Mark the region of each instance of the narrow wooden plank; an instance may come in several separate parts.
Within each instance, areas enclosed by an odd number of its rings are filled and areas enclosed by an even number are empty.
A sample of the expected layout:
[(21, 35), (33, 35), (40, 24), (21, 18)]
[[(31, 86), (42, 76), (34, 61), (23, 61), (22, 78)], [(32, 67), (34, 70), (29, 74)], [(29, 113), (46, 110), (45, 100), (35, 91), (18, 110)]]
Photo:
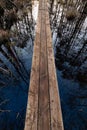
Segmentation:
[(55, 66), (54, 54), (52, 44), (51, 32), (50, 28), (49, 17), (48, 11), (46, 14), (46, 21), (47, 37), (47, 45), (48, 59), (48, 63), (49, 79), (49, 85), (50, 99), (50, 103), (51, 119), (51, 130), (64, 130), (63, 126), (62, 115), (60, 101), (58, 86), (56, 73)]
[[(46, 34), (46, 21), (45, 16), (46, 18), (45, 13), (46, 13), (45, 10), (41, 10), (42, 15), (40, 16), (42, 16), (41, 19), (41, 25), (42, 23), (41, 30), (41, 44), (40, 59), (40, 84), (39, 99), (39, 119), (38, 130), (50, 130), (50, 117), (49, 102), (49, 93), (48, 89), (49, 91), (48, 80), (48, 69), (47, 54), (47, 49)], [(42, 6), (45, 7), (45, 5)]]
[(40, 13), (40, 9), (42, 8), (42, 2), (43, 1), (39, 0), (39, 11)]
[(58, 86), (57, 82), (55, 66), (52, 43), (50, 26), (48, 9), (47, 4), (47, 0), (40, 0), (39, 11), (39, 15), (37, 27), (36, 32), (36, 36), (34, 44), (34, 51), (32, 65), (31, 78), (30, 83), (30, 87), (29, 92), (27, 109), (25, 125), (25, 130), (64, 130), (63, 125), (61, 109), (59, 94)]
[(62, 115), (61, 111), (60, 100), (58, 88), (57, 81), (56, 77), (55, 66), (53, 65), (54, 61), (52, 48), (48, 48), (48, 62), (49, 76), (49, 82), (50, 96), (50, 104), (51, 118), (51, 129), (54, 130), (63, 130), (63, 126)]
[(44, 4), (45, 0), (39, 0), (40, 6), (39, 5), (39, 10), (44, 10), (45, 9)]
[(38, 97), (39, 81), (39, 64), (40, 56), (39, 58), (40, 54), (40, 28), (41, 24), (40, 17), (41, 19), (40, 14), (40, 13), (39, 11), (38, 22), (36, 30), (36, 36), (34, 44), (34, 50), (32, 64), (31, 76), (30, 85), (28, 96), (27, 112), (26, 113), (25, 128), (24, 130), (37, 130), (38, 114)]

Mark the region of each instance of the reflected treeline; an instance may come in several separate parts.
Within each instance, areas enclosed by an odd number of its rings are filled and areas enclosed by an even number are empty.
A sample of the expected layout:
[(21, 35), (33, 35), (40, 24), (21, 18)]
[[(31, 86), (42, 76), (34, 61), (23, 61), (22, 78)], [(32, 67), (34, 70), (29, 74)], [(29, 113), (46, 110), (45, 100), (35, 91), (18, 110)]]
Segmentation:
[(63, 71), (63, 77), (66, 78), (70, 79), (74, 78), (87, 83), (87, 1), (85, 0), (50, 0), (49, 8), (50, 14), (50, 21), (52, 30), (54, 46), (55, 46), (55, 53), (56, 65), (58, 68), (59, 69)]
[(18, 54), (19, 53), (16, 48), (18, 47), (23, 49), (27, 44), (27, 42), (31, 41), (30, 45), (31, 44), (33, 44), (34, 36), (34, 31), (35, 23), (33, 19), (32, 12), (32, 1), (26, 0), (18, 0), (20, 1), (14, 0), (1, 0), (0, 3), (0, 84), (1, 86), (5, 86), (7, 83), (8, 82), (9, 84), (9, 80), (13, 78), (13, 79), (18, 80), (19, 78), (17, 77), (20, 77), (26, 84), (28, 88), (28, 85), (29, 73), (27, 70), (22, 60)]
[(32, 5), (32, 1), (30, 0), (0, 0), (0, 130), (23, 130), (24, 128), (25, 117), (27, 101), (28, 91), (29, 83), (29, 79), (31, 67), (32, 56), (33, 44), (35, 29), (35, 22), (32, 13), (33, 8)]

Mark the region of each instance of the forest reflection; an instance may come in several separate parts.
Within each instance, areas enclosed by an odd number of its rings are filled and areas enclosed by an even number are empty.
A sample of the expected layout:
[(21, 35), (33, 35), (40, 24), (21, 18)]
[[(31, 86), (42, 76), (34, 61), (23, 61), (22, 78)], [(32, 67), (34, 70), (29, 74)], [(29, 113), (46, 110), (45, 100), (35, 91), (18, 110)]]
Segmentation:
[(55, 52), (55, 57), (56, 65), (58, 68), (58, 69), (62, 70), (64, 79), (65, 78), (72, 79), (80, 80), (79, 81), (87, 83), (87, 1), (85, 0), (51, 0), (49, 6), (50, 16), (50, 20), (53, 37), (54, 46)]
[(63, 116), (64, 130), (86, 130), (87, 128), (87, 0), (50, 0), (49, 5), (50, 22), (52, 31), (54, 50), (55, 56), (55, 60), (57, 71), (57, 77), (59, 86), (61, 103), (62, 112)]
[[(14, 0), (0, 0), (0, 130), (23, 130), (24, 128), (25, 117), (27, 101), (29, 84), (31, 67), (33, 50), (33, 43), (35, 35), (35, 28), (37, 16), (38, 11), (38, 1), (34, 0), (35, 1), (27, 0), (18, 0), (20, 1)], [(35, 13), (35, 15), (33, 11), (37, 11)]]
[[(21, 3), (16, 0), (0, 0), (0, 130), (23, 130), (26, 108), (27, 99), (27, 95), (29, 83), (29, 79), (31, 67), (32, 56), (33, 50), (33, 44), (35, 33), (35, 26), (36, 22), (33, 16), (33, 7), (34, 1), (28, 0), (20, 0)], [(83, 87), (82, 83), (87, 84), (87, 0), (50, 0), (49, 5), (50, 21), (52, 32), (54, 47), (56, 65), (57, 69), (62, 71), (62, 75), (63, 77), (61, 82), (64, 82), (63, 78), (68, 79), (73, 79), (79, 81), (80, 86), (74, 84), (72, 85), (71, 81), (66, 86), (62, 83), (59, 85), (60, 89), (60, 93), (62, 108), (64, 123), (65, 130), (87, 130), (87, 86)], [(58, 76), (60, 78), (60, 72)]]
[[(18, 76), (20, 76), (24, 82), (28, 85), (29, 72), (30, 70), (26, 68), (23, 62), (27, 62), (25, 61), (27, 60), (23, 61), (23, 57), (20, 57), (23, 50), (26, 50), (26, 45), (30, 51), (30, 55), (32, 55), (34, 35), (35, 33), (35, 22), (32, 15), (32, 1), (27, 1), (23, 3), (23, 1), (18, 3), (17, 1), (7, 1), (1, 0), (0, 3), (1, 3), (0, 6), (0, 73), (1, 71), (0, 75), (1, 75), (0, 77), (3, 77), (3, 76), (9, 79), (11, 76), (11, 80), (13, 76), (16, 79), (18, 79)], [(4, 79), (4, 81), (0, 80), (0, 84), (5, 85), (5, 78)]]

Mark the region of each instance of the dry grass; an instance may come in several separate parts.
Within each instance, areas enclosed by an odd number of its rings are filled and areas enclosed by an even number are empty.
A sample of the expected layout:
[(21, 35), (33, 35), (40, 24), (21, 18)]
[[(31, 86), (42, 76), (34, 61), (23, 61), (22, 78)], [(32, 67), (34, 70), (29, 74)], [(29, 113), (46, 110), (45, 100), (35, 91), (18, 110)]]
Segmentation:
[(82, 2), (87, 2), (87, 0), (82, 0)]
[(74, 6), (76, 4), (72, 1), (68, 1), (68, 6)]
[(23, 1), (22, 0), (18, 1), (20, 0), (15, 0), (14, 2), (16, 6), (20, 9), (23, 8)]
[(66, 1), (64, 0), (59, 0), (59, 3), (63, 5), (67, 4), (66, 3)]
[(71, 1), (69, 0), (66, 2), (66, 0), (59, 0), (58, 4), (59, 3), (62, 5), (66, 5), (67, 4), (69, 6), (74, 7), (76, 3), (72, 0)]
[(17, 12), (16, 14), (15, 10), (11, 10), (9, 14), (10, 19), (15, 22), (17, 22)]
[(8, 41), (9, 37), (9, 35), (8, 31), (0, 30), (0, 42), (1, 44), (4, 40)]
[(4, 7), (5, 9), (5, 2), (2, 0), (0, 0), (0, 6)]
[(75, 18), (79, 16), (79, 15), (78, 11), (74, 9), (69, 9), (71, 10), (66, 11), (66, 16), (67, 20), (71, 21), (75, 19)]
[(15, 5), (20, 9), (22, 9), (23, 8), (25, 4), (31, 2), (28, 0), (14, 0)]
[(10, 21), (17, 22), (17, 15), (16, 11), (12, 9), (12, 10), (9, 11), (5, 13), (5, 15)]
[(28, 15), (28, 10), (26, 9), (23, 10), (23, 15), (26, 16)]

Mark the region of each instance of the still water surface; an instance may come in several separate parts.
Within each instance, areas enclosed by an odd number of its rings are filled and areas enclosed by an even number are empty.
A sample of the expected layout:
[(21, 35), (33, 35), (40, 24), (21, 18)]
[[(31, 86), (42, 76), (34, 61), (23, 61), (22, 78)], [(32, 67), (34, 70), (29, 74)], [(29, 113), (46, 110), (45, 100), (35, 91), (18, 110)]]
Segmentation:
[[(59, 1), (57, 4), (56, 0), (54, 2), (50, 2), (49, 5), (50, 22), (51, 26), (53, 42), (54, 51), (58, 82), (60, 94), (63, 117), (63, 118), (65, 130), (87, 130), (87, 76), (87, 57), (87, 47), (85, 43), (86, 42), (87, 44), (87, 29), (86, 31), (87, 25), (87, 15), (82, 12), (81, 11), (82, 8), (85, 8), (84, 4), (77, 2), (75, 8), (80, 12), (82, 16), (79, 15), (78, 18), (72, 20), (74, 21), (68, 21), (65, 16), (66, 10), (67, 10), (67, 6), (66, 5), (62, 5)], [(12, 43), (16, 43), (15, 48), (14, 46), (13, 51), (17, 58), (15, 61), (16, 64), (14, 64), (14, 55), (9, 58), (13, 58), (13, 63), (12, 60), (8, 59), (8, 55), (12, 55), (12, 52), (9, 52), (5, 46), (2, 46), (2, 50), (3, 50), (8, 54), (6, 55), (3, 51), (0, 51), (0, 59), (2, 62), (0, 63), (0, 67), (6, 66), (10, 71), (11, 69), (10, 76), (8, 75), (8, 71), (4, 72), (6, 74), (0, 73), (0, 124), (0, 130), (23, 130), (24, 128), (25, 115), (27, 102), (29, 82), (30, 78), (31, 64), (32, 62), (33, 46), (35, 35), (35, 30), (37, 18), (39, 1), (33, 1), (32, 10), (32, 15), (29, 11), (27, 16), (19, 20), (19, 22), (11, 28), (12, 37), (11, 38)], [(19, 15), (21, 16), (22, 12), (18, 11)], [(17, 34), (15, 34), (15, 30), (17, 30)], [(75, 27), (78, 26), (78, 28)]]

